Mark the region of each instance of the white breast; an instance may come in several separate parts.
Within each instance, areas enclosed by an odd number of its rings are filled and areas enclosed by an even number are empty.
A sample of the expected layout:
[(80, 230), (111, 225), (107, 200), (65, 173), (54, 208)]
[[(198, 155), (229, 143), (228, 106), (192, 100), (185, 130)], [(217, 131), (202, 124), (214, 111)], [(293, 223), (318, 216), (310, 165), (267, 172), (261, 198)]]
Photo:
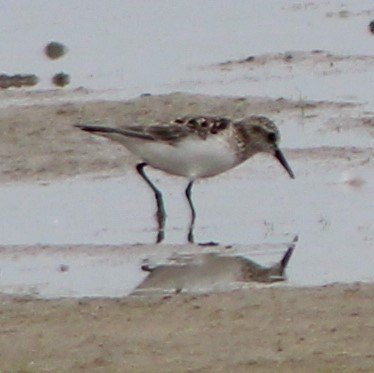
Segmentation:
[(188, 177), (189, 179), (193, 179), (213, 176), (228, 170), (238, 164), (239, 160), (236, 156), (235, 152), (225, 138), (218, 135), (214, 135), (204, 140), (196, 136), (186, 138), (175, 145), (160, 142), (129, 139), (125, 141), (121, 141), (127, 148), (151, 166), (171, 174)]

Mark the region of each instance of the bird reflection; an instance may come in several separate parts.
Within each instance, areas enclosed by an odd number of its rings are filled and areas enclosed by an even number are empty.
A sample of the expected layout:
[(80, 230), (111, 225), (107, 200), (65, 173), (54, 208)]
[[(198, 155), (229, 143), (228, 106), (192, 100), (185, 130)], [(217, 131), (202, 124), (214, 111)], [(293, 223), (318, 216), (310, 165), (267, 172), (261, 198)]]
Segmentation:
[(213, 289), (217, 287), (221, 287), (225, 284), (244, 282), (272, 283), (286, 280), (285, 271), (296, 245), (297, 236), (288, 246), (286, 251), (280, 261), (270, 266), (264, 266), (246, 257), (240, 255), (236, 256), (223, 255), (217, 252), (192, 255), (179, 258), (179, 262), (171, 264), (164, 264), (153, 266), (146, 264), (141, 265), (142, 270), (149, 273), (142, 283), (135, 289), (135, 294), (139, 294), (143, 291), (156, 290), (171, 292), (187, 291), (191, 289)]

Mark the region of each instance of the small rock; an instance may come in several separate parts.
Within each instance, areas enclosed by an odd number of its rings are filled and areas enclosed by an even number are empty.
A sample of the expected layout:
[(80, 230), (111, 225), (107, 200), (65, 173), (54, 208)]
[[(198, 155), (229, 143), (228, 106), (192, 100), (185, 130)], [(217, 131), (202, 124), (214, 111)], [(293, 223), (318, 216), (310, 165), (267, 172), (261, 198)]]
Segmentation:
[(65, 264), (61, 264), (59, 267), (59, 271), (62, 272), (67, 272), (69, 270), (69, 266)]
[(63, 87), (69, 84), (70, 82), (70, 77), (69, 75), (62, 72), (59, 73), (54, 75), (52, 79), (53, 84), (60, 87)]
[(255, 60), (255, 56), (251, 56), (247, 57), (244, 61), (245, 62), (251, 62)]
[(374, 34), (374, 20), (370, 22), (369, 26), (368, 26), (371, 33)]
[(290, 62), (293, 58), (293, 55), (289, 52), (284, 55), (284, 59), (286, 62)]
[(5, 89), (11, 87), (33, 86), (37, 84), (39, 80), (37, 76), (33, 74), (28, 74), (24, 75), (18, 74), (13, 75), (1, 74), (0, 77), (0, 88), (4, 88)]
[(45, 48), (45, 54), (51, 59), (57, 59), (61, 57), (66, 54), (68, 50), (66, 46), (61, 43), (57, 42), (50, 42)]

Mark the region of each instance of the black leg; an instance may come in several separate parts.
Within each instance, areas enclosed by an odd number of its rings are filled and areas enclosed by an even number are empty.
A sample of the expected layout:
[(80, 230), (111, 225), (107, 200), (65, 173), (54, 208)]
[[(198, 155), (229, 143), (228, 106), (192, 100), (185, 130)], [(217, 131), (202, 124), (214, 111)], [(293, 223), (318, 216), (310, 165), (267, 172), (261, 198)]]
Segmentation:
[(191, 213), (191, 218), (188, 235), (188, 242), (193, 243), (194, 243), (194, 239), (193, 232), (195, 222), (196, 214), (191, 197), (191, 192), (193, 184), (193, 181), (190, 181), (185, 191), (185, 194), (187, 198), (190, 207)]
[(164, 232), (166, 216), (161, 192), (159, 191), (144, 172), (144, 167), (147, 166), (147, 163), (144, 162), (137, 164), (136, 169), (139, 174), (145, 181), (147, 183), (154, 193), (157, 205), (157, 210), (156, 215), (158, 226), (158, 232), (157, 236), (156, 243), (160, 243), (164, 238)]

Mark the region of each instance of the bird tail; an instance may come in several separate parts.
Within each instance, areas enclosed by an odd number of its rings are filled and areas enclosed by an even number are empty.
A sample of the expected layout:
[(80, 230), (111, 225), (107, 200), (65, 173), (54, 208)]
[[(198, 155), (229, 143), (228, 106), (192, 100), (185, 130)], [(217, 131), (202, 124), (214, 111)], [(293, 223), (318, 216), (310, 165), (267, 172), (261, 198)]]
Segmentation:
[(123, 137), (128, 137), (145, 140), (154, 140), (154, 138), (150, 135), (132, 127), (126, 128), (118, 128), (99, 126), (96, 125), (76, 124), (75, 127), (87, 132), (107, 137), (113, 140), (121, 142), (123, 141)]
[(104, 134), (115, 133), (119, 134), (123, 134), (121, 130), (119, 129), (108, 127), (93, 125), (77, 124), (73, 126), (84, 131), (91, 133)]

